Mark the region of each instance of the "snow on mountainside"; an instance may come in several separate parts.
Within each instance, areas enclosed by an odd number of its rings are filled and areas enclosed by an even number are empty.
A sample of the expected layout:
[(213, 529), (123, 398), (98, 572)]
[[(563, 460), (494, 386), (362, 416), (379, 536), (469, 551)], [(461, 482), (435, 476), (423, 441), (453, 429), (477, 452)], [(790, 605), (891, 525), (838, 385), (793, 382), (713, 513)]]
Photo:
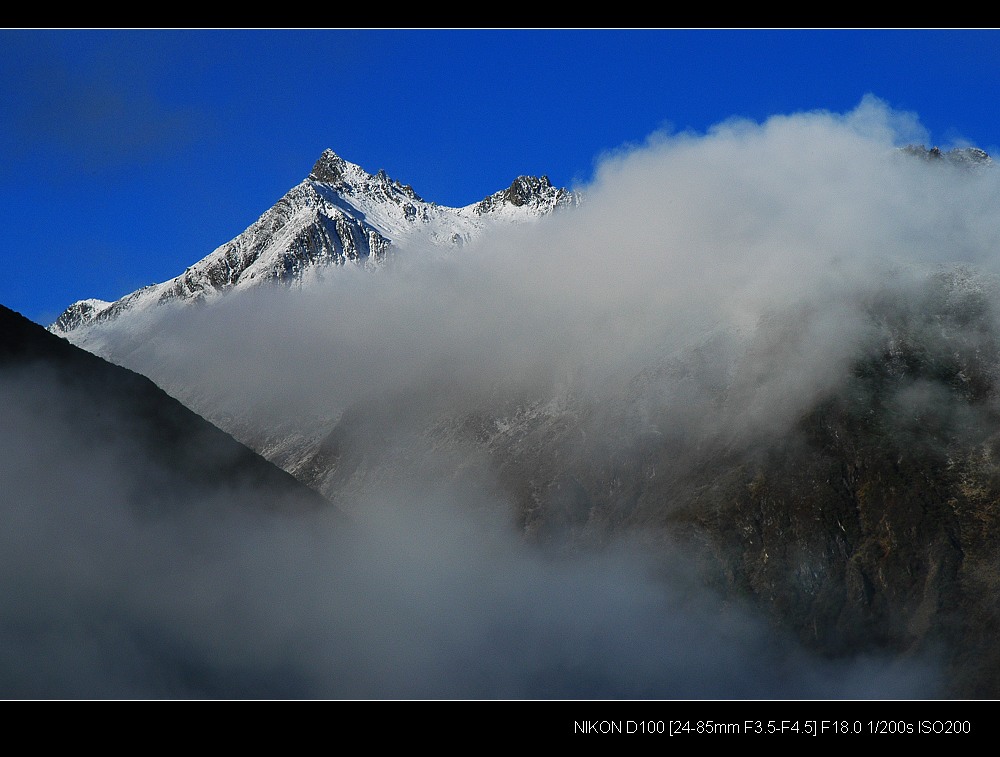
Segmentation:
[(410, 187), (390, 178), (383, 170), (373, 175), (326, 149), (306, 179), (292, 189), (239, 236), (220, 247), (169, 281), (145, 287), (112, 303), (88, 298), (73, 304), (49, 327), (55, 333), (80, 338), (87, 325), (116, 319), (127, 311), (141, 311), (172, 301), (204, 302), (229, 292), (272, 282), (299, 284), (323, 274), (323, 268), (350, 263), (376, 267), (393, 247), (446, 249), (463, 246), (494, 225), (531, 222), (555, 210), (580, 204), (578, 193), (552, 186), (548, 177), (520, 176), (508, 188), (460, 209), (425, 201)]

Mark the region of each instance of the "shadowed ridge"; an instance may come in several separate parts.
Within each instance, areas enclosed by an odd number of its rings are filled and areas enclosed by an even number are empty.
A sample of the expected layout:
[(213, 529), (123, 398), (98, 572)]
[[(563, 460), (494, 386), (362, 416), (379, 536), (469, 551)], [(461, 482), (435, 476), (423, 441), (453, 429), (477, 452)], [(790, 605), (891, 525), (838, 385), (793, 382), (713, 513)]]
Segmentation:
[[(150, 485), (149, 501), (189, 501), (192, 493), (237, 492), (242, 499), (270, 509), (293, 511), (333, 507), (327, 500), (174, 399), (144, 376), (106, 361), (75, 346), (4, 306), (0, 306), (0, 377), (28, 377), (28, 386), (56, 394), (50, 398), (52, 406), (68, 407), (70, 424), (97, 444), (106, 443), (128, 444), (139, 459), (147, 458), (165, 471), (165, 479)], [(23, 402), (23, 398), (5, 384), (3, 388), (9, 402)], [(164, 481), (177, 491), (164, 491)]]

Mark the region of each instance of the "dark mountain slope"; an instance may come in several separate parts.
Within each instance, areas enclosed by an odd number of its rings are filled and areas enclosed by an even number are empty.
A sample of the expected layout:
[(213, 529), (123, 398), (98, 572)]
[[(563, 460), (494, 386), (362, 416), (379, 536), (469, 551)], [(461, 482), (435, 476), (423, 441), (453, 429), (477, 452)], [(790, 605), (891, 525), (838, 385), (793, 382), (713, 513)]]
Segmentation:
[[(4, 382), (4, 405), (10, 407), (29, 401), (48, 412), (58, 413), (58, 417), (87, 439), (93, 448), (124, 443), (138, 464), (154, 464), (161, 477), (135, 496), (140, 502), (189, 500), (196, 490), (239, 489), (255, 504), (273, 509), (330, 506), (318, 495), (163, 392), (147, 378), (108, 362), (67, 342), (12, 311), (0, 305), (0, 377), (23, 379)], [(55, 394), (51, 396), (37, 395), (42, 386)]]
[(995, 290), (965, 292), (953, 275), (944, 275), (912, 302), (876, 302), (868, 315), (879, 328), (867, 354), (854, 361), (847, 381), (804, 413), (789, 436), (767, 442), (754, 451), (722, 451), (712, 469), (712, 497), (696, 496), (669, 520), (710, 545), (710, 558), (735, 591), (755, 596), (776, 621), (794, 630), (806, 644), (830, 654), (887, 649), (901, 655), (940, 650), (949, 662), (952, 696), (995, 698), (1000, 694), (1000, 658), (994, 633), (1000, 618), (1000, 409), (997, 404), (1000, 348), (993, 306)]

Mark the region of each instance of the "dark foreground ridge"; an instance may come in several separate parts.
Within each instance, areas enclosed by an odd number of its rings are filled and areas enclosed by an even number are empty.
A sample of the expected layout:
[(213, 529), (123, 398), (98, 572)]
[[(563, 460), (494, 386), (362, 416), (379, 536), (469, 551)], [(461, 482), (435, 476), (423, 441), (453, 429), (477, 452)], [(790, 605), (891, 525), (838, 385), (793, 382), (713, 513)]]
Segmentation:
[(26, 400), (17, 394), (25, 388), (52, 394), (41, 401), (44, 406), (68, 408), (67, 423), (91, 440), (94, 447), (126, 441), (137, 458), (151, 462), (163, 473), (164, 478), (149, 482), (149, 490), (133, 492), (136, 505), (170, 501), (178, 505), (191, 500), (193, 493), (227, 489), (241, 489), (247, 502), (272, 510), (333, 507), (322, 497), (180, 403), (140, 374), (110, 363), (66, 341), (4, 306), (0, 306), (0, 377), (28, 377), (24, 381), (3, 383), (4, 405), (15, 406)]

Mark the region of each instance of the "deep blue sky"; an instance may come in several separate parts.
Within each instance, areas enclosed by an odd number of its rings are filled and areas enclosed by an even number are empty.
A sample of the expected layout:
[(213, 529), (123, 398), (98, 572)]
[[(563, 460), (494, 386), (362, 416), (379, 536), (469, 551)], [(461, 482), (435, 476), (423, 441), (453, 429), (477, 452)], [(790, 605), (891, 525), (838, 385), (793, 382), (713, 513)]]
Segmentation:
[(440, 205), (464, 206), (506, 186), (519, 174), (547, 174), (558, 186), (587, 182), (601, 153), (644, 140), (659, 129), (703, 131), (733, 115), (761, 121), (771, 115), (819, 109), (845, 113), (870, 92), (894, 108), (915, 113), (936, 144), (972, 143), (995, 155), (1000, 144), (1000, 30), (19, 30), (1, 30), (0, 206), (4, 214), (0, 302), (45, 325), (75, 300), (93, 296), (113, 300), (143, 285), (170, 278), (243, 230), (308, 173), (315, 158), (327, 147), (372, 172), (381, 168)]

